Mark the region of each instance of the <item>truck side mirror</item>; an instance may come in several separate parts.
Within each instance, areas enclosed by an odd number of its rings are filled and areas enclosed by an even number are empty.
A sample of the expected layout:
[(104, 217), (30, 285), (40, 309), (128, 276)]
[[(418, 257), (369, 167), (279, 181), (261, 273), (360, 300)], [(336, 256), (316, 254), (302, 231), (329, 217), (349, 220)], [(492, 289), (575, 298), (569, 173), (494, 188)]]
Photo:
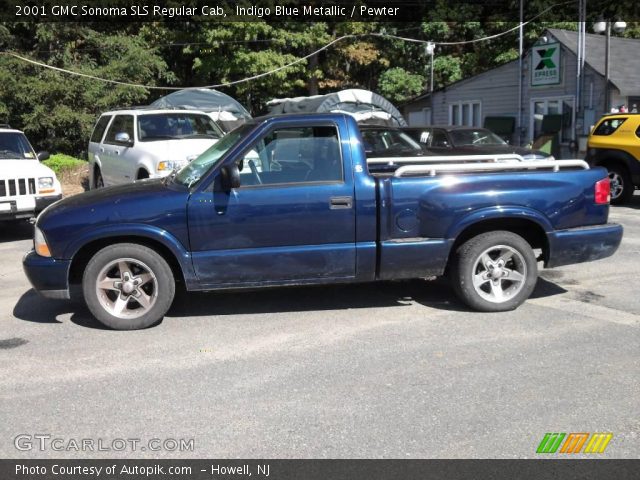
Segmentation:
[(225, 191), (229, 191), (232, 189), (240, 187), (240, 174), (238, 166), (236, 163), (232, 163), (232, 164), (224, 166), (221, 170), (221, 182), (222, 186)]
[(42, 151), (37, 153), (37, 157), (39, 161), (43, 161), (49, 159), (50, 157), (50, 155), (48, 151)]
[(125, 132), (120, 132), (115, 135), (115, 141), (118, 143), (130, 145), (132, 142), (129, 134)]

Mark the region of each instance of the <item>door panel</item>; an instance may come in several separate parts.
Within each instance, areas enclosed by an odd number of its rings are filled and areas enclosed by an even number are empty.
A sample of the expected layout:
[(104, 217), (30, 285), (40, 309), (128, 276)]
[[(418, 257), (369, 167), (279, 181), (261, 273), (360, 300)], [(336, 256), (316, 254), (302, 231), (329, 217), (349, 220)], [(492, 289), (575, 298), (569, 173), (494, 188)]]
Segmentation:
[(192, 195), (189, 206), (189, 225), (194, 267), (201, 283), (208, 285), (244, 285), (273, 282), (318, 281), (329, 278), (351, 278), (355, 276), (355, 210), (353, 206), (354, 187), (351, 172), (346, 176), (343, 168), (336, 127), (319, 127), (279, 129), (266, 133), (238, 163), (241, 168), (241, 187), (225, 193), (216, 182), (212, 191), (199, 192)]
[[(116, 115), (111, 124), (104, 140), (104, 153), (102, 153), (103, 177), (105, 184), (118, 184), (131, 181), (130, 165), (126, 153), (132, 150), (134, 138), (134, 130), (133, 125), (134, 120), (132, 115)], [(117, 142), (115, 138), (118, 133), (128, 133), (132, 143), (128, 145)]]

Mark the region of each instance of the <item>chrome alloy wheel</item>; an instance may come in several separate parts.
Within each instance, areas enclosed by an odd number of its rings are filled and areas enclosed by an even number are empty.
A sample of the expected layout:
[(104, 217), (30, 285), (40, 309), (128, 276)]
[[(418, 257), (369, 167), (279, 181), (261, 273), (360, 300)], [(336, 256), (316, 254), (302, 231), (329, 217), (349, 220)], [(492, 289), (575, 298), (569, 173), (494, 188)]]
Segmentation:
[(495, 303), (502, 303), (512, 298), (520, 292), (524, 286), (527, 273), (527, 267), (523, 256), (515, 248), (505, 245), (496, 245), (484, 251), (475, 262), (473, 270), (473, 286), (476, 292), (487, 301)]
[(611, 199), (617, 199), (622, 193), (624, 189), (624, 182), (622, 176), (618, 172), (614, 171), (609, 171), (608, 175), (610, 182), (610, 191)]
[(155, 304), (157, 300), (158, 284), (156, 276), (146, 264), (131, 258), (123, 258), (112, 261), (100, 271), (96, 281), (96, 293), (101, 306), (110, 314), (116, 317), (126, 319), (132, 319), (140, 317), (149, 311)]

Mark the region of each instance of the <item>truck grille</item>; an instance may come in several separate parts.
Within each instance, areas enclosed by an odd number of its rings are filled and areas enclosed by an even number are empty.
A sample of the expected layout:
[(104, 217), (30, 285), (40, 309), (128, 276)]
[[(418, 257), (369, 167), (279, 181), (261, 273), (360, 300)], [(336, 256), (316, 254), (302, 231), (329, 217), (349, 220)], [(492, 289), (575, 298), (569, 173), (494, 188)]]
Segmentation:
[(36, 187), (35, 178), (21, 178), (19, 179), (0, 179), (0, 197), (12, 197), (24, 195), (34, 195), (36, 192)]

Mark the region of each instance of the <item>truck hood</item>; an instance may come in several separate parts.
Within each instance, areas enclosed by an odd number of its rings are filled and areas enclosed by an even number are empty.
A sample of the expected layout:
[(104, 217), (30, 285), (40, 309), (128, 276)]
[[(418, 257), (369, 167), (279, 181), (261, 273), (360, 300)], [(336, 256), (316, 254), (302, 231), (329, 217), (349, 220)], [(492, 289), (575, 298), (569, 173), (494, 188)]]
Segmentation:
[(94, 190), (66, 198), (45, 209), (38, 217), (36, 225), (43, 231), (55, 258), (70, 258), (69, 246), (98, 232), (104, 237), (124, 232), (130, 227), (129, 231), (151, 228), (159, 232), (168, 232), (185, 245), (188, 245), (188, 238), (186, 214), (189, 191), (180, 187), (165, 184), (164, 179), (153, 179)]
[(203, 138), (196, 138), (192, 139), (164, 140), (145, 142), (140, 142), (140, 145), (144, 145), (144, 150), (156, 156), (161, 160), (178, 161), (191, 161), (217, 142), (219, 139)]
[(8, 160), (0, 159), (0, 178), (4, 178), (49, 177), (55, 177), (55, 173), (48, 167), (37, 160), (31, 159), (22, 159)]

